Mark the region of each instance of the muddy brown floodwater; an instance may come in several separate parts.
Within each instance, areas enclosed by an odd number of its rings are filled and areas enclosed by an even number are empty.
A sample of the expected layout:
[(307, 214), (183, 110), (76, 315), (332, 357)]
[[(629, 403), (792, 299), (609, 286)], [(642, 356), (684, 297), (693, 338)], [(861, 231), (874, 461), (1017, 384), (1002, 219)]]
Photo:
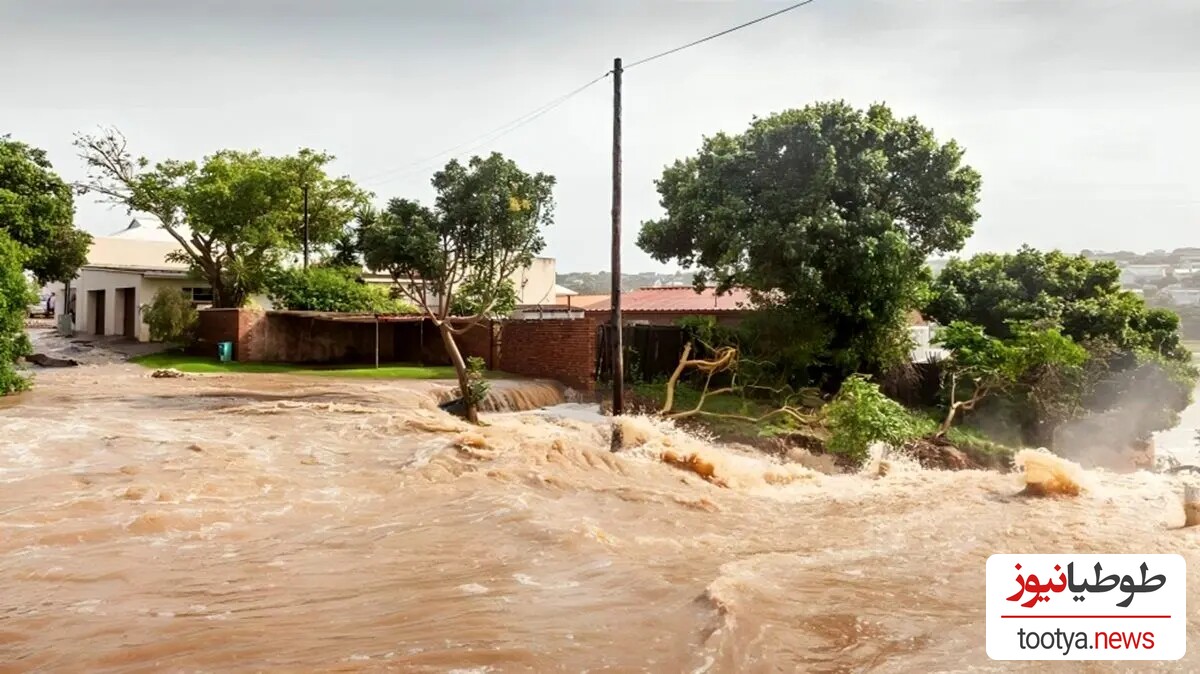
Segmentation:
[[(1146, 663), (1027, 664), (991, 662), (984, 651), (984, 564), (991, 553), (1180, 553), (1196, 568), (1198, 532), (1185, 530), (1176, 477), (1083, 473), (1078, 497), (1027, 498), (1015, 474), (924, 471), (901, 462), (882, 477), (828, 476), (705, 443), (643, 418), (626, 420), (625, 451), (611, 455), (606, 427), (584, 419), (526, 413), (489, 415), (486, 428), (471, 428), (437, 410), (427, 385), (259, 375), (152, 379), (135, 366), (108, 363), (40, 374), (34, 392), (0, 403), (0, 671), (569, 671), (761, 672), (778, 671), (1147, 671)], [(1200, 659), (1194, 647), (1182, 662), (1150, 663), (1155, 670), (1197, 671)], [(1196, 607), (1198, 584), (1193, 575), (1188, 601)]]

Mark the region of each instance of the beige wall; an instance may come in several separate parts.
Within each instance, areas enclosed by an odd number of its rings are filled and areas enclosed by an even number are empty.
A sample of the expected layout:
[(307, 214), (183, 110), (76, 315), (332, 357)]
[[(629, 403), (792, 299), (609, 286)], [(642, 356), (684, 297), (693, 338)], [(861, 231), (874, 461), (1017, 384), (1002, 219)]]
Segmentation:
[(522, 305), (552, 305), (556, 303), (556, 298), (554, 290), (556, 281), (556, 262), (554, 258), (538, 257), (531, 262), (530, 266), (515, 273), (510, 277), (516, 287), (519, 299), (518, 303)]
[(87, 255), (88, 265), (131, 266), (186, 269), (187, 265), (166, 262), (167, 254), (182, 248), (175, 242), (165, 242), (106, 237), (95, 237)]

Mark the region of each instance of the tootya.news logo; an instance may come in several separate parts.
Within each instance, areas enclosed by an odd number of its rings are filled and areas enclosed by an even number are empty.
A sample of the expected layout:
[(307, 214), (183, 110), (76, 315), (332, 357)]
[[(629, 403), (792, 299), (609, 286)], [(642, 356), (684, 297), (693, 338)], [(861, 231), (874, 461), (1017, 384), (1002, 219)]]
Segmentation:
[(986, 572), (986, 636), (988, 657), (1004, 660), (1179, 660), (1186, 651), (1186, 564), (1180, 555), (1002, 555), (989, 557)]

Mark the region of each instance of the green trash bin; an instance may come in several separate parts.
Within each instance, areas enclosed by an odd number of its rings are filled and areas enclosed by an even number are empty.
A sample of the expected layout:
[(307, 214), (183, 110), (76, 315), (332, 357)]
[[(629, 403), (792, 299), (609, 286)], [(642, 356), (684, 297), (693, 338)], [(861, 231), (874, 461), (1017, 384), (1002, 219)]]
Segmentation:
[(220, 362), (228, 362), (232, 360), (233, 352), (233, 343), (228, 341), (218, 342), (218, 354)]

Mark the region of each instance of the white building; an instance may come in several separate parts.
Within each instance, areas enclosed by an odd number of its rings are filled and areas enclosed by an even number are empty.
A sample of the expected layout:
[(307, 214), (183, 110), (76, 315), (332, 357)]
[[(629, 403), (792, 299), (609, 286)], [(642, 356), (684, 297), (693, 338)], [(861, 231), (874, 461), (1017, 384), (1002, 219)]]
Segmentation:
[[(64, 297), (64, 284), (53, 284), (56, 311), (60, 315), (73, 315), (72, 331), (92, 335), (118, 335), (149, 342), (149, 329), (142, 318), (143, 307), (149, 304), (160, 289), (171, 288), (183, 291), (199, 308), (212, 303), (212, 291), (209, 283), (190, 277), (188, 264), (167, 261), (168, 254), (180, 250), (178, 242), (153, 218), (139, 215), (124, 229), (108, 237), (94, 237), (85, 264), (71, 284), (71, 298)], [(554, 258), (538, 257), (527, 267), (511, 275), (521, 305), (555, 305), (556, 262)], [(390, 275), (368, 273), (363, 275), (366, 282), (392, 285)], [(265, 296), (254, 296), (250, 302), (271, 310), (271, 304)], [(191, 235), (186, 229), (179, 232), (186, 237)], [(434, 303), (437, 298), (430, 296), (427, 300)], [(299, 264), (298, 256), (292, 263)]]
[(187, 264), (167, 261), (167, 256), (180, 248), (174, 238), (155, 223), (149, 225), (145, 219), (140, 218), (132, 221), (127, 228), (109, 237), (95, 237), (87, 255), (87, 261), (71, 284), (70, 298), (64, 296), (64, 284), (55, 284), (55, 307), (60, 316), (67, 315), (73, 317), (72, 330), (79, 333), (97, 335), (119, 335), (140, 341), (149, 341), (149, 329), (142, 318), (143, 306), (149, 303), (161, 288), (173, 288), (185, 293), (198, 305), (202, 306), (212, 302), (211, 289), (207, 283), (190, 278)]
[(1200, 289), (1186, 288), (1175, 286), (1169, 287), (1161, 291), (1162, 294), (1167, 296), (1170, 300), (1171, 304), (1178, 306), (1194, 306), (1200, 304)]
[(1121, 268), (1120, 273), (1120, 283), (1124, 286), (1136, 286), (1149, 284), (1167, 277), (1169, 270), (1172, 268), (1168, 265), (1158, 264), (1160, 265), (1128, 265)]
[[(529, 266), (516, 272), (509, 277), (516, 289), (519, 306), (552, 306), (556, 304), (556, 259), (549, 257), (535, 257)], [(362, 276), (366, 282), (390, 287), (394, 284), (390, 274), (368, 271)], [(425, 291), (425, 299), (431, 308), (436, 306), (439, 299), (433, 291)], [(401, 281), (407, 286), (409, 282)]]

